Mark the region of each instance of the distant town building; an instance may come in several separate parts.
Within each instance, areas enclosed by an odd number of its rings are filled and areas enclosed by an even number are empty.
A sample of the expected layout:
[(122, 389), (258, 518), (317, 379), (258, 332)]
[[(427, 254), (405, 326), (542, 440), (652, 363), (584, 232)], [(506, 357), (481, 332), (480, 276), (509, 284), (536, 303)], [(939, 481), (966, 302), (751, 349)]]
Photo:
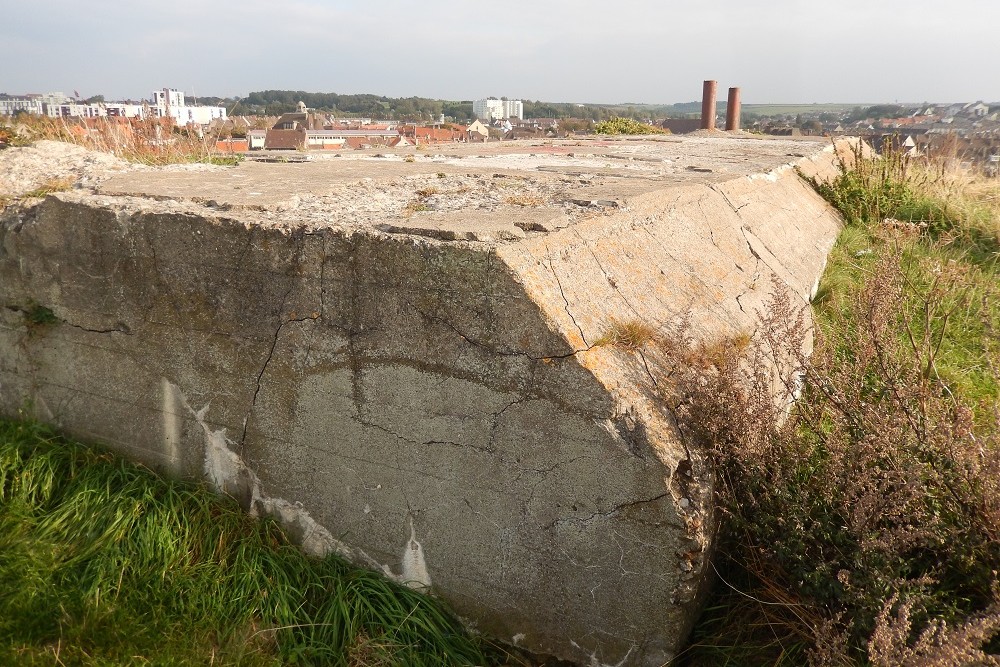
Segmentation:
[(0, 94), (0, 115), (13, 115), (19, 112), (24, 112), (44, 115), (46, 105), (56, 105), (73, 101), (62, 92), (52, 92), (45, 94), (27, 94), (20, 97)]
[(671, 134), (687, 134), (701, 129), (701, 118), (667, 118), (660, 123), (660, 127), (666, 130), (669, 130)]
[(207, 125), (216, 119), (226, 120), (226, 108), (218, 106), (207, 106), (187, 105), (184, 93), (170, 88), (153, 91), (151, 99), (152, 103), (150, 110), (155, 117), (172, 117), (178, 125), (186, 125), (190, 123), (202, 125)]
[(981, 102), (971, 103), (965, 106), (963, 110), (967, 116), (981, 118), (987, 116), (990, 108), (989, 106), (980, 101)]
[(248, 142), (248, 148), (251, 150), (263, 149), (265, 145), (266, 134), (266, 130), (258, 129), (248, 130), (247, 136)]
[(26, 112), (56, 118), (97, 118), (104, 117), (145, 118), (150, 117), (163, 118), (170, 117), (179, 125), (195, 124), (206, 125), (217, 119), (226, 120), (227, 116), (225, 107), (190, 105), (186, 104), (184, 93), (173, 89), (165, 88), (153, 92), (149, 102), (140, 103), (128, 102), (110, 102), (82, 103), (59, 92), (44, 94), (31, 94), (20, 96), (0, 95), (0, 115), (12, 115), (19, 112)]
[[(321, 114), (297, 111), (283, 114), (265, 134), (263, 147), (268, 150), (335, 150), (343, 148), (391, 147), (399, 144), (400, 134), (394, 125), (383, 124), (352, 128), (333, 127)], [(305, 108), (300, 102), (299, 108)]]
[(514, 118), (523, 119), (523, 102), (519, 100), (511, 100), (494, 98), (490, 97), (485, 99), (475, 100), (473, 103), (473, 111), (475, 116), (481, 120), (488, 122), (493, 120)]
[(489, 128), (486, 126), (477, 119), (470, 125), (466, 129), (466, 133), (469, 141), (487, 141), (489, 134)]

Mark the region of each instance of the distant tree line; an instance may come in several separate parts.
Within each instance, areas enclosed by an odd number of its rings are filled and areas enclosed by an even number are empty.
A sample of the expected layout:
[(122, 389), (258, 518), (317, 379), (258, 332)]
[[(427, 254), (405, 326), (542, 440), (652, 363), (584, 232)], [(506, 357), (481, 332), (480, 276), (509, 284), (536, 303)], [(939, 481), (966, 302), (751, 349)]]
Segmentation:
[(303, 91), (279, 90), (266, 90), (251, 93), (242, 99), (201, 97), (199, 102), (226, 105), (229, 115), (278, 115), (296, 110), (298, 102), (303, 102), (309, 109), (349, 117), (369, 117), (375, 119), (413, 120), (425, 121), (437, 119), (442, 115), (458, 121), (472, 120), (472, 101), (450, 101), (416, 97), (396, 98), (367, 94), (314, 93)]
[[(198, 103), (225, 106), (230, 115), (278, 115), (296, 110), (299, 101), (303, 101), (308, 108), (347, 117), (366, 117), (381, 119), (425, 121), (438, 119), (442, 114), (449, 120), (462, 122), (474, 119), (471, 100), (459, 101), (415, 97), (397, 98), (368, 94), (313, 93), (304, 91), (280, 90), (264, 90), (250, 93), (243, 98), (225, 98), (199, 95)], [(668, 116), (676, 117), (700, 113), (700, 102), (692, 102), (672, 105), (551, 103), (539, 101), (523, 100), (525, 118), (548, 118), (563, 119), (574, 118), (597, 122), (616, 117), (629, 118), (645, 122)]]
[(886, 104), (866, 107), (855, 106), (844, 120), (848, 122), (853, 122), (867, 119), (896, 118), (909, 115), (912, 111), (904, 106), (893, 104)]

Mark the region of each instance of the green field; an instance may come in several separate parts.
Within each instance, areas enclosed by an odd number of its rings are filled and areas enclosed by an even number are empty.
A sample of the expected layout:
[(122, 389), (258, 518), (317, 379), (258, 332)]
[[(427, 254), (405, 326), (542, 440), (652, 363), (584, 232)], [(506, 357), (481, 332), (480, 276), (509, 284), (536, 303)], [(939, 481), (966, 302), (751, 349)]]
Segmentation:
[(848, 112), (857, 107), (865, 108), (871, 106), (871, 103), (825, 103), (823, 104), (743, 104), (742, 109), (744, 113), (756, 114), (762, 116), (785, 115), (793, 115), (809, 113), (841, 113)]

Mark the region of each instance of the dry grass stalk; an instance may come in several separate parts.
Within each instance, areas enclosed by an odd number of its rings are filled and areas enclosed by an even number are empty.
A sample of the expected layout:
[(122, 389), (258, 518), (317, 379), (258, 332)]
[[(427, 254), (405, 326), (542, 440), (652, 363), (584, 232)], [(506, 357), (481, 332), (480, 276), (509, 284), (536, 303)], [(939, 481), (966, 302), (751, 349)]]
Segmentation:
[(503, 201), (507, 204), (523, 207), (539, 207), (545, 205), (545, 199), (537, 195), (529, 194), (524, 194), (522, 195), (514, 195), (506, 197)]
[(611, 346), (628, 352), (637, 351), (655, 338), (657, 332), (654, 328), (638, 320), (621, 321), (613, 318), (611, 323), (606, 331), (594, 342), (593, 346)]
[(132, 162), (147, 164), (163, 164), (198, 161), (210, 161), (215, 151), (216, 140), (222, 136), (222, 130), (214, 134), (176, 126), (171, 119), (135, 119), (113, 118), (76, 119), (52, 118), (30, 115), (21, 115), (16, 118), (14, 126), (6, 131), (14, 135), (16, 143), (23, 144), (43, 139), (68, 142), (93, 150), (110, 153)]

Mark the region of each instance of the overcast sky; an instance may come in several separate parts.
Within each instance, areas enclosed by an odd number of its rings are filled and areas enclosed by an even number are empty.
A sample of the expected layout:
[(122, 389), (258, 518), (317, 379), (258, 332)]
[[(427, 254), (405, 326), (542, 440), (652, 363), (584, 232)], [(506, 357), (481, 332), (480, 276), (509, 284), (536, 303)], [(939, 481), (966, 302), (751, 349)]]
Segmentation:
[(717, 79), (722, 99), (729, 86), (741, 86), (745, 103), (1000, 101), (1000, 0), (504, 0), (493, 2), (370, 0), (103, 0), (0, 1), (0, 93), (78, 91), (84, 97), (102, 93), (109, 99), (146, 98), (154, 88), (173, 87), (195, 95), (241, 96), (255, 90), (280, 89), (470, 100), (492, 95), (545, 101), (673, 103), (700, 99), (702, 80)]

